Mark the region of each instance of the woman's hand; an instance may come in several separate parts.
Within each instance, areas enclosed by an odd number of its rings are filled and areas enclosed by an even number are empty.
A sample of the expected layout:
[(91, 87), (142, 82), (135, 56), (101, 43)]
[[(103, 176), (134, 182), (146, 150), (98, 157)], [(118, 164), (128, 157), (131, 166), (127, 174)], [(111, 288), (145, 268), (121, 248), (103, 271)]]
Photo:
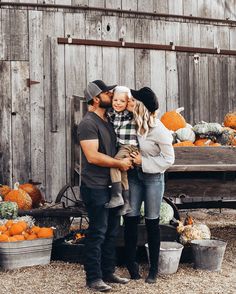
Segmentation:
[(130, 153), (130, 157), (132, 158), (134, 164), (137, 165), (141, 165), (142, 163), (142, 158), (141, 153), (137, 151), (138, 152), (134, 152)]

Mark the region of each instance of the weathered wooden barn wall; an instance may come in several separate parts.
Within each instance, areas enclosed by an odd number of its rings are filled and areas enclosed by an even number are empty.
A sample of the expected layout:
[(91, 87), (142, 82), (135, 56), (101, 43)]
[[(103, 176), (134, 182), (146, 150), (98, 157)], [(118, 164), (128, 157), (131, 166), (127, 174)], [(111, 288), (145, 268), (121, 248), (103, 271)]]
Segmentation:
[(107, 8), (139, 11), (150, 12), (165, 13), (169, 14), (190, 15), (194, 16), (214, 18), (219, 19), (224, 19), (228, 18), (232, 20), (236, 20), (236, 9), (235, 0), (11, 0), (5, 1), (3, 0), (2, 3), (6, 2), (11, 3), (15, 2), (17, 3), (40, 4), (50, 4), (74, 6), (83, 5), (87, 5), (93, 7)]
[[(16, 181), (26, 181), (30, 178), (40, 182), (48, 200), (54, 200), (59, 190), (65, 183), (70, 182), (74, 172), (72, 168), (74, 155), (71, 151), (71, 98), (73, 94), (82, 96), (87, 82), (96, 79), (103, 79), (108, 83), (124, 84), (130, 87), (137, 88), (146, 85), (152, 87), (160, 98), (161, 112), (181, 106), (185, 106), (184, 115), (191, 124), (200, 120), (221, 121), (227, 111), (235, 109), (236, 71), (236, 55), (199, 54), (199, 63), (194, 63), (194, 53), (128, 48), (110, 48), (102, 46), (68, 45), (58, 44), (57, 38), (69, 36), (73, 38), (97, 40), (109, 40), (118, 41), (121, 37), (127, 42), (161, 44), (168, 44), (172, 42), (176, 45), (212, 48), (217, 46), (222, 49), (236, 50), (236, 23), (185, 18), (147, 15), (99, 10), (88, 10), (81, 8), (31, 7), (30, 3), (42, 3), (43, 1), (25, 1), (29, 6), (2, 5), (0, 11), (0, 164), (0, 183), (12, 184)], [(233, 18), (236, 1), (183, 1), (167, 1), (64, 1), (44, 1), (49, 4), (86, 5), (114, 8), (114, 2), (116, 8), (149, 11), (161, 9), (162, 13), (191, 14), (216, 18), (225, 18), (228, 12), (233, 12), (226, 17)], [(80, 120), (81, 111), (76, 111), (75, 119)], [(27, 79), (38, 82), (28, 87)]]

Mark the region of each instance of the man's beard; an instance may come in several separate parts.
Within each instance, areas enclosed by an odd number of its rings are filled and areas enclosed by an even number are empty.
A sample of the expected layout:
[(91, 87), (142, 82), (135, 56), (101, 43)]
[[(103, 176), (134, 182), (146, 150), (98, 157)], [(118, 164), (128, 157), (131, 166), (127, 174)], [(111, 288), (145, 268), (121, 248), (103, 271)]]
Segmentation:
[(112, 105), (112, 103), (110, 102), (105, 101), (107, 102), (105, 102), (100, 99), (99, 107), (105, 109), (107, 109), (111, 107)]

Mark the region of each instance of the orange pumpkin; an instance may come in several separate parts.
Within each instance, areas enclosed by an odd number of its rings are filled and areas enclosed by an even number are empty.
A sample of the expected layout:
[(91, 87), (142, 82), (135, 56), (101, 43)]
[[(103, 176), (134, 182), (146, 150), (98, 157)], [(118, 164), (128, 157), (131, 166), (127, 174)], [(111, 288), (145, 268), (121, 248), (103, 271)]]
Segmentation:
[(22, 233), (24, 230), (23, 226), (17, 223), (16, 223), (14, 224), (13, 224), (9, 230), (11, 236), (22, 234)]
[(185, 141), (181, 142), (173, 144), (174, 147), (186, 147), (184, 146), (189, 147), (194, 147), (195, 145), (190, 141)]
[(30, 233), (36, 234), (40, 231), (40, 227), (36, 226), (34, 226), (30, 229)]
[(186, 127), (186, 122), (184, 118), (180, 113), (180, 112), (185, 109), (182, 107), (172, 111), (169, 111), (163, 114), (160, 120), (165, 126), (167, 128), (170, 130), (175, 131), (179, 130), (178, 129)]
[(24, 221), (18, 221), (17, 224), (22, 226), (25, 232), (27, 230), (28, 226), (28, 224)]
[(203, 147), (210, 146), (208, 145), (214, 144), (210, 139), (206, 139), (206, 138), (204, 139), (199, 139), (194, 142), (195, 147), (196, 146)]
[(224, 120), (224, 125), (225, 127), (229, 127), (235, 129), (236, 129), (236, 111), (234, 112), (230, 112), (225, 115)]
[(7, 242), (8, 240), (8, 235), (4, 234), (1, 234), (0, 237), (0, 242)]
[(8, 220), (5, 224), (5, 225), (7, 228), (8, 230), (13, 224), (13, 220)]
[(6, 232), (8, 228), (4, 225), (1, 225), (0, 228), (0, 232)]
[(26, 183), (21, 185), (18, 187), (28, 193), (32, 200), (32, 207), (35, 208), (39, 207), (42, 202), (43, 202), (43, 198), (41, 193), (39, 189), (34, 185), (30, 183)]
[(38, 238), (49, 238), (53, 237), (53, 229), (51, 228), (42, 227), (37, 234)]
[(19, 241), (24, 241), (25, 239), (23, 235), (14, 235), (15, 238)]
[(9, 237), (8, 240), (8, 242), (17, 242), (18, 240), (14, 237)]
[(34, 240), (38, 238), (39, 237), (35, 234), (29, 234), (27, 238), (27, 240)]
[(11, 188), (9, 186), (0, 184), (0, 195), (4, 198), (11, 190)]
[(7, 201), (16, 202), (18, 206), (19, 209), (27, 210), (32, 208), (32, 201), (31, 197), (24, 191), (25, 190), (19, 189), (19, 183), (15, 183), (14, 188), (14, 190), (12, 190), (5, 196), (4, 200)]

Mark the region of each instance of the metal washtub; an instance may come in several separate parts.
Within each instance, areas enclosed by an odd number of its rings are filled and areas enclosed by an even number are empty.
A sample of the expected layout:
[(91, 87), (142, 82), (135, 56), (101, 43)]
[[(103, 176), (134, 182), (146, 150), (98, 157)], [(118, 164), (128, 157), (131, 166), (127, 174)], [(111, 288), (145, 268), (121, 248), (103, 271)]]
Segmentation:
[(19, 268), (29, 266), (40, 265), (44, 265), (50, 263), (52, 247), (53, 238), (41, 238), (43, 239), (28, 240), (24, 241), (12, 242), (0, 242), (0, 270), (7, 270)]

